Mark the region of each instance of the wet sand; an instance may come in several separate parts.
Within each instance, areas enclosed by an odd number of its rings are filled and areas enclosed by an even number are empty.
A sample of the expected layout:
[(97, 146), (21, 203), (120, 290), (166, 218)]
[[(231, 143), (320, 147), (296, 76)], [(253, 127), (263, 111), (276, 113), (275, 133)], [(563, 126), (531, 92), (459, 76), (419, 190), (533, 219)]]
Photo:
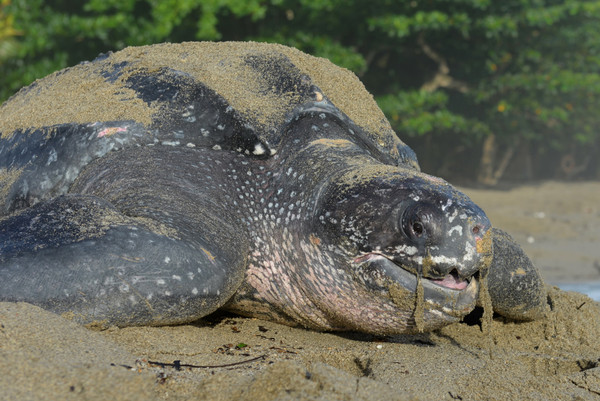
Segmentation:
[[(320, 333), (232, 315), (215, 315), (194, 324), (172, 327), (146, 327), (92, 331), (29, 304), (0, 304), (0, 399), (40, 400), (44, 399), (79, 400), (187, 400), (494, 400), (592, 400), (600, 398), (600, 338), (600, 306), (584, 295), (566, 292), (550, 287), (548, 312), (544, 320), (516, 324), (496, 316), (489, 333), (483, 333), (476, 318), (432, 333), (381, 338), (353, 333)], [(486, 209), (493, 223), (511, 233), (525, 248), (539, 266), (548, 282), (600, 280), (597, 264), (599, 260), (599, 183), (546, 183), (503, 190), (463, 189)]]

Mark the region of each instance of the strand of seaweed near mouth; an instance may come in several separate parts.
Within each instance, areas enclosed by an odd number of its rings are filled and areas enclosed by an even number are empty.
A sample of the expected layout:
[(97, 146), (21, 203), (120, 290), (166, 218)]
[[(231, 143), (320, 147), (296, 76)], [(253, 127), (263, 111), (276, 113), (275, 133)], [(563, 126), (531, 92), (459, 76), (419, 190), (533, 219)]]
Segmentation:
[[(174, 360), (173, 363), (169, 363), (147, 360), (148, 366), (165, 368), (166, 367), (172, 367), (178, 371), (184, 368), (198, 368), (203, 369), (222, 368), (236, 366), (252, 362), (263, 359), (268, 355), (264, 354), (257, 357), (237, 362), (227, 364), (215, 365), (204, 365), (182, 364), (180, 360)], [(127, 365), (120, 365), (110, 364), (113, 366), (121, 366), (128, 369), (135, 369), (131, 366)]]

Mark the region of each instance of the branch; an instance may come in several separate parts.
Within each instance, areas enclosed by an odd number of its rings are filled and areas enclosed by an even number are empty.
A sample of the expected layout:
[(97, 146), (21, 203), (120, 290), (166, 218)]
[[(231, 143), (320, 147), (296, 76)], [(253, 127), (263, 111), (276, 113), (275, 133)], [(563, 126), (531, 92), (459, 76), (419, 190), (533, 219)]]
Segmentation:
[(181, 368), (193, 368), (210, 369), (219, 368), (230, 367), (252, 362), (257, 360), (264, 359), (267, 355), (263, 355), (250, 359), (237, 362), (219, 365), (203, 365), (181, 364), (180, 360), (176, 360), (172, 363), (166, 363), (148, 360), (148, 364), (151, 366), (157, 366), (163, 368), (168, 367), (172, 367), (177, 370), (181, 370)]
[(449, 88), (457, 90), (462, 93), (466, 93), (469, 89), (467, 84), (461, 81), (455, 79), (449, 75), (450, 71), (446, 60), (432, 49), (425, 41), (423, 33), (420, 33), (417, 39), (417, 42), (426, 56), (427, 56), (438, 64), (438, 70), (432, 79), (422, 85), (420, 89), (428, 92), (432, 92), (441, 87)]

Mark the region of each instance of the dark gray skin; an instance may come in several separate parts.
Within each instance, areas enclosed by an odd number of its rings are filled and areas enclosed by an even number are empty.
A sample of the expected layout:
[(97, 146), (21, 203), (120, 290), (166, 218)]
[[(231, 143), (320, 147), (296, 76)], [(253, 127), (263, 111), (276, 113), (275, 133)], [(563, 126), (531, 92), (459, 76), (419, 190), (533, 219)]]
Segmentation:
[[(90, 69), (109, 85), (117, 82), (149, 105), (160, 105), (150, 124), (138, 121), (136, 115), (113, 121), (57, 124), (16, 130), (0, 139), (0, 179), (4, 216), (0, 222), (0, 301), (27, 301), (82, 322), (103, 326), (162, 325), (193, 321), (222, 308), (246, 315), (321, 330), (354, 330), (378, 334), (406, 333), (437, 328), (460, 320), (476, 306), (480, 278), (485, 274), (505, 288), (501, 293), (489, 291), (506, 316), (516, 319), (538, 318), (544, 309), (543, 281), (528, 259), (519, 265), (521, 275), (504, 277), (517, 269), (512, 252), (492, 252), (492, 242), (499, 249), (521, 249), (508, 237), (499, 237), (482, 210), (443, 180), (420, 173), (413, 151), (393, 137), (374, 142), (374, 135), (345, 115), (307, 75), (301, 73), (287, 57), (265, 44), (264, 51), (251, 51), (242, 59), (245, 66), (263, 78), (270, 96), (294, 95), (284, 119), (261, 132), (260, 123), (202, 82), (185, 73), (170, 68), (128, 70), (128, 62), (116, 63), (119, 53), (76, 68)], [(17, 102), (45, 84), (42, 80), (6, 103)], [(532, 291), (522, 291), (519, 279), (526, 280)], [(505, 302), (509, 298), (523, 302)]]

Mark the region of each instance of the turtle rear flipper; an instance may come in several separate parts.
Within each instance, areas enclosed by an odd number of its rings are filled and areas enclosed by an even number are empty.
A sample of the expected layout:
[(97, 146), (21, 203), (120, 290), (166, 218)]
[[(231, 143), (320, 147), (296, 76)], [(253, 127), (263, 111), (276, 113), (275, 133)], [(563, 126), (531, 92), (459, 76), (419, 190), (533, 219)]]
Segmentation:
[(492, 234), (494, 254), (488, 275), (488, 286), (494, 312), (514, 320), (533, 320), (543, 317), (547, 307), (547, 296), (545, 284), (540, 273), (522, 249), (508, 233), (493, 227)]
[(0, 221), (0, 300), (28, 302), (58, 313), (65, 314), (80, 322), (106, 326), (154, 325), (180, 323), (197, 319), (217, 309), (237, 287), (235, 276), (223, 274), (224, 264), (235, 262), (211, 249), (200, 238), (194, 242), (179, 239), (160, 229), (159, 225), (124, 216), (105, 200), (94, 196), (66, 195), (43, 202)]

